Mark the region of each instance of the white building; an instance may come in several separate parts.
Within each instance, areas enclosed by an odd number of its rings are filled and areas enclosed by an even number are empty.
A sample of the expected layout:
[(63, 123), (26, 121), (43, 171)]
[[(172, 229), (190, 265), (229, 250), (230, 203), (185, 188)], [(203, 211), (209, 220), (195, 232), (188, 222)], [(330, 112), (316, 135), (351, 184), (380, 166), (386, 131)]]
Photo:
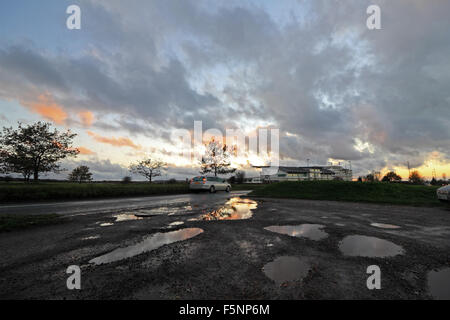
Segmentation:
[(314, 180), (337, 180), (352, 181), (352, 169), (346, 169), (340, 166), (322, 166), (300, 167), (291, 167), (279, 166), (277, 174), (267, 175), (265, 172), (264, 168), (262, 168), (261, 175), (261, 180), (265, 182), (293, 181)]

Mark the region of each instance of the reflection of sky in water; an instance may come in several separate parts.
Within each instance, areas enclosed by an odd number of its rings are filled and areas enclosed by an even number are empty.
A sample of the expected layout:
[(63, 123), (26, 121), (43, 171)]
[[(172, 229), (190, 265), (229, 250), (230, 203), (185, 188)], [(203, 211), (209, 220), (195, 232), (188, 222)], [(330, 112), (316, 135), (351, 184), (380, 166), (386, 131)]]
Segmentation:
[(263, 271), (265, 275), (274, 281), (278, 285), (291, 281), (300, 280), (304, 278), (308, 273), (310, 267), (308, 263), (299, 259), (300, 258), (289, 256), (283, 256), (277, 258), (273, 261), (268, 263), (263, 267)]
[(404, 252), (403, 248), (389, 241), (382, 239), (374, 237), (364, 236), (358, 235), (346, 236), (340, 243), (339, 248), (343, 254), (351, 256), (379, 257), (387, 257), (405, 253)]
[(182, 221), (176, 221), (171, 223), (170, 222), (169, 226), (176, 226), (184, 224), (184, 222)]
[(100, 226), (103, 227), (111, 226), (114, 224), (112, 223), (101, 223)]
[(236, 220), (247, 219), (251, 218), (253, 214), (252, 210), (257, 208), (257, 202), (249, 199), (244, 199), (237, 197), (232, 198), (225, 203), (225, 205), (216, 210), (210, 212), (201, 216), (198, 220)]
[(329, 235), (325, 231), (321, 230), (324, 226), (317, 224), (301, 224), (303, 225), (289, 226), (270, 226), (265, 228), (266, 230), (295, 237), (305, 237), (312, 240), (320, 240), (327, 237)]
[(100, 235), (96, 235), (94, 236), (90, 236), (81, 238), (81, 240), (91, 240), (100, 238)]
[(390, 224), (378, 223), (371, 223), (370, 225), (378, 228), (389, 229), (397, 229), (401, 227), (399, 226)]
[(119, 248), (111, 252), (95, 258), (89, 261), (89, 263), (100, 264), (108, 263), (128, 258), (150, 251), (154, 250), (162, 246), (194, 237), (203, 232), (203, 230), (199, 228), (187, 228), (165, 233), (156, 233), (147, 237), (142, 241), (134, 245), (122, 248)]
[(134, 214), (124, 213), (125, 214), (121, 214), (114, 216), (116, 218), (116, 222), (126, 221), (133, 220), (140, 220), (143, 218), (135, 216)]

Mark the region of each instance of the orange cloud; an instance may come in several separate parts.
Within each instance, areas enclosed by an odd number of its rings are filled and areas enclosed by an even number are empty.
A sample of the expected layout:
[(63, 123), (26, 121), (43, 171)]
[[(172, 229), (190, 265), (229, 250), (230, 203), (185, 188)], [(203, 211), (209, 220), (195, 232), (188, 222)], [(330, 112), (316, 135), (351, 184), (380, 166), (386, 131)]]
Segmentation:
[(79, 147), (77, 148), (81, 155), (92, 155), (96, 153), (91, 150), (87, 148), (83, 147)]
[(104, 137), (90, 131), (86, 132), (97, 141), (103, 143), (108, 144), (119, 147), (127, 146), (136, 149), (140, 149), (141, 147), (133, 143), (129, 138), (123, 137), (116, 138), (112, 137)]
[(90, 111), (86, 110), (86, 111), (79, 112), (78, 115), (83, 125), (88, 127), (91, 126), (95, 119), (95, 118), (94, 114)]
[(67, 113), (64, 111), (63, 107), (54, 102), (50, 95), (46, 94), (38, 95), (38, 101), (26, 104), (32, 111), (42, 116), (43, 117), (52, 121), (56, 124), (63, 124), (68, 117)]

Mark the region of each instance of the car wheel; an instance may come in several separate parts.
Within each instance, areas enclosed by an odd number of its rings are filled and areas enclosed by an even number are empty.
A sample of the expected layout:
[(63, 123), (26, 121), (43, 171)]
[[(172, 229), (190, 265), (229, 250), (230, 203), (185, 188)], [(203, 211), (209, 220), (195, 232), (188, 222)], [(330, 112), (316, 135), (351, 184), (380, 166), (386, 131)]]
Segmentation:
[(210, 193), (215, 193), (216, 191), (214, 186), (211, 186), (209, 190)]
[(229, 193), (231, 189), (229, 185), (228, 187), (227, 185), (226, 192)]

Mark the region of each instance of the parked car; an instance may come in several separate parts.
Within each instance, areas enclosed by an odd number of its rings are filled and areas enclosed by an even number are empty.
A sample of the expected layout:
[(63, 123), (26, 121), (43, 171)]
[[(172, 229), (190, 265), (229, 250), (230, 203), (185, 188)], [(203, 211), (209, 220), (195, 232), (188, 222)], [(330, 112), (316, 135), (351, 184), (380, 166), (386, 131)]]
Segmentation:
[(437, 196), (440, 201), (450, 201), (450, 185), (449, 185), (442, 187), (438, 189), (437, 190)]
[(190, 190), (197, 191), (209, 191), (210, 193), (214, 193), (217, 191), (224, 190), (222, 191), (230, 192), (231, 190), (231, 186), (230, 184), (226, 182), (226, 180), (219, 177), (207, 176), (198, 176), (198, 177), (191, 178), (189, 188), (190, 186)]

